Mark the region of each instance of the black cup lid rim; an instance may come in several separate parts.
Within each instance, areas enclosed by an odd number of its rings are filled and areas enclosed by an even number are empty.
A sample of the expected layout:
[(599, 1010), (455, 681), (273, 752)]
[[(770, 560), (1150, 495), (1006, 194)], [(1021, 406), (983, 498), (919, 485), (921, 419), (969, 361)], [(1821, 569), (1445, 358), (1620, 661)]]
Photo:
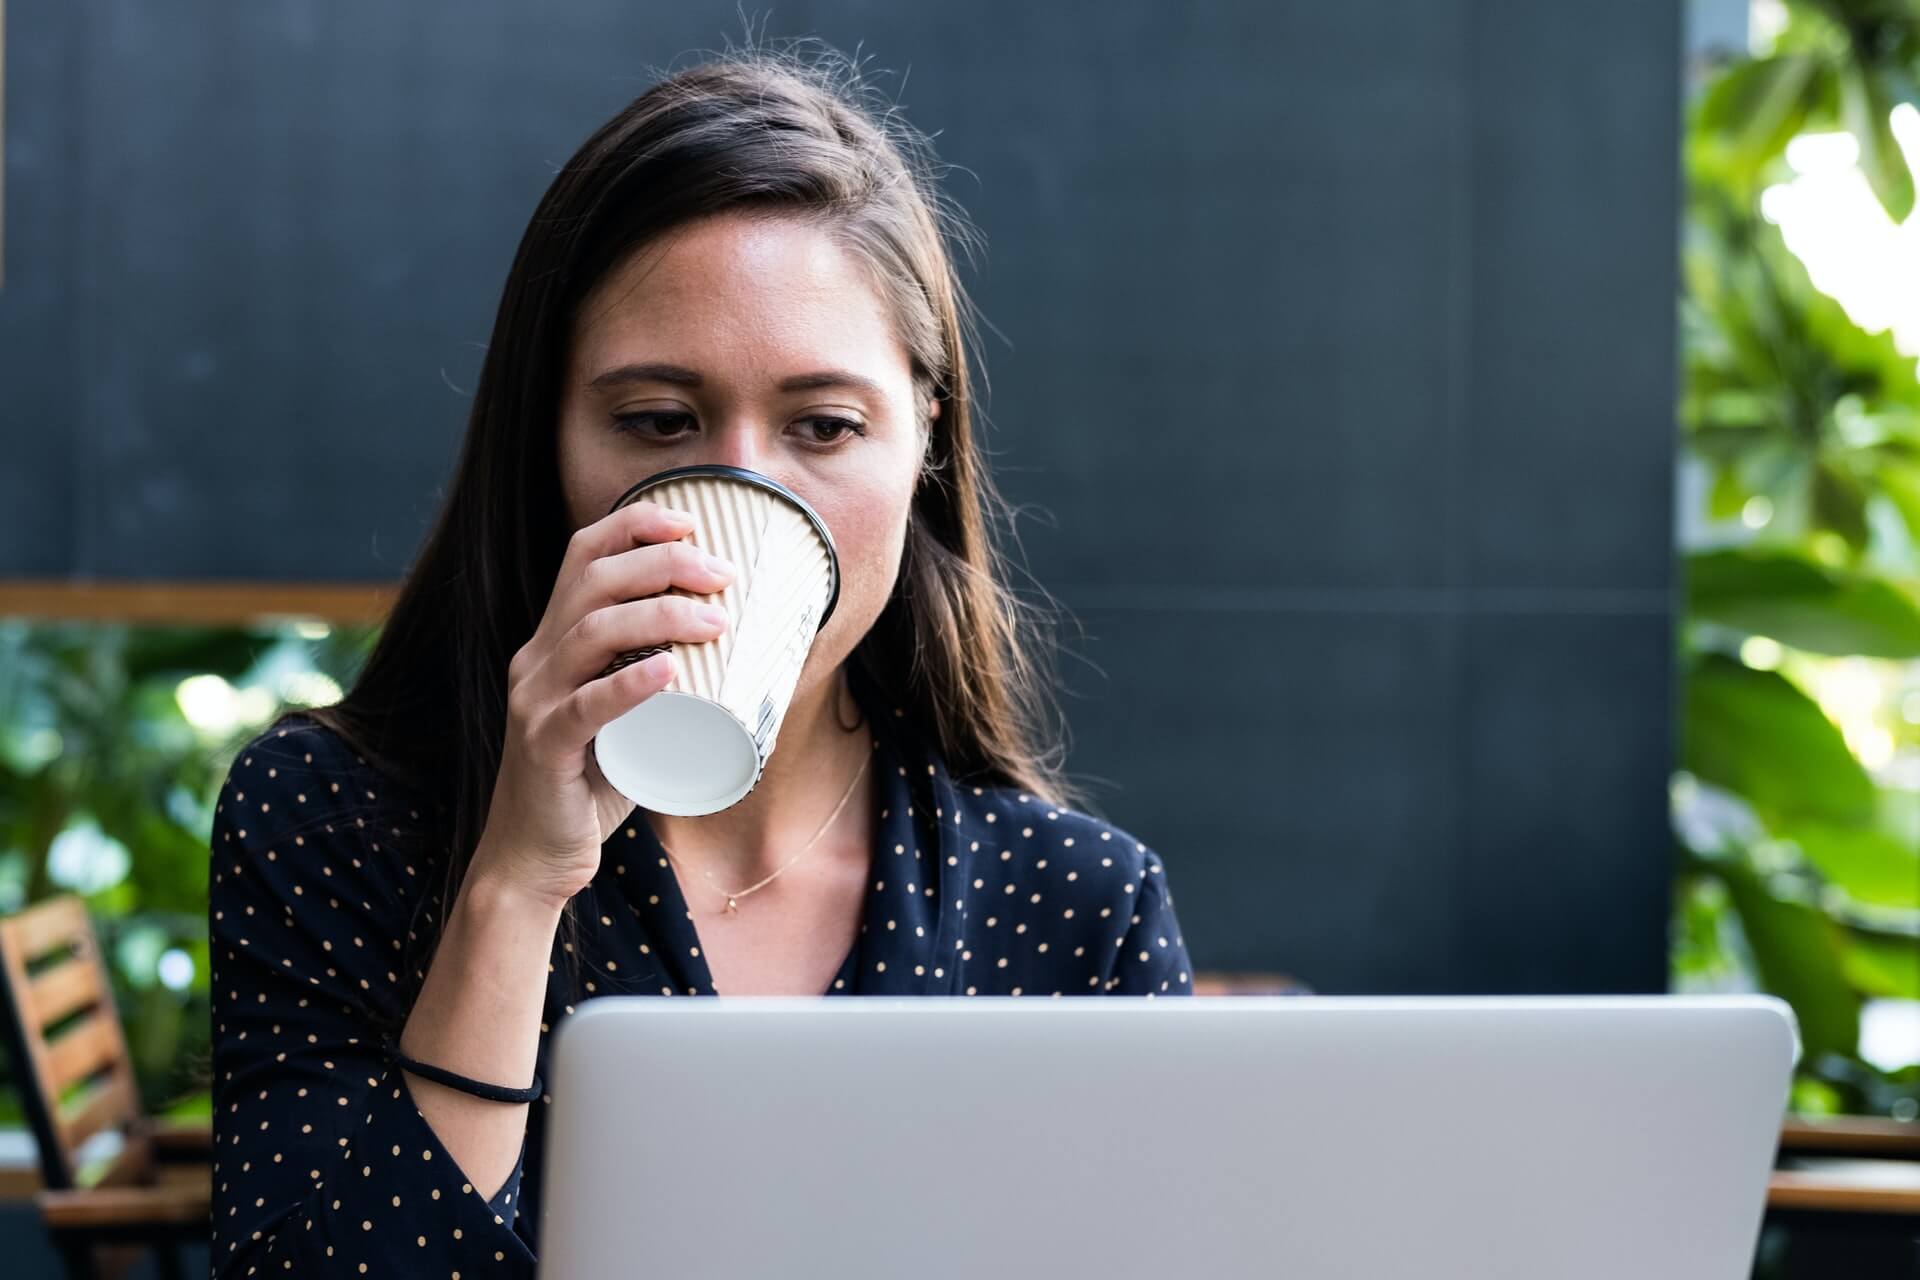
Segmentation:
[(669, 469), (631, 485), (609, 508), (609, 514), (627, 504), (643, 491), (672, 480), (702, 475), (723, 476), (759, 487), (775, 494), (796, 506), (814, 527), (828, 550), (830, 576), (829, 595), (816, 630), (823, 628), (835, 609), (840, 591), (840, 577), (837, 548), (830, 531), (819, 515), (800, 495), (771, 477), (749, 469), (722, 464), (696, 464)]

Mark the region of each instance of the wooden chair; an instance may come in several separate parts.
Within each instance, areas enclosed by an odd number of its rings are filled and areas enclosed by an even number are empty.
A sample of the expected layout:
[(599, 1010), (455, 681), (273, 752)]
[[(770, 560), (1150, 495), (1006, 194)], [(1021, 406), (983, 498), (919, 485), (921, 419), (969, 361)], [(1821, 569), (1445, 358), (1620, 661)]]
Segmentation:
[[(141, 1111), (128, 1053), (93, 926), (80, 897), (63, 894), (0, 921), (0, 1013), (15, 1080), (37, 1143), (42, 1184), (35, 1201), (71, 1280), (99, 1280), (117, 1275), (154, 1249), (161, 1274), (169, 1280), (184, 1280), (183, 1242), (211, 1239), (211, 1138), (208, 1124), (164, 1125)], [(122, 1135), (120, 1150), (98, 1176), (80, 1166), (79, 1150), (91, 1137), (112, 1131)]]
[(1783, 1124), (1780, 1150), (1805, 1157), (1839, 1157), (1920, 1160), (1920, 1122), (1895, 1120), (1883, 1117), (1860, 1117), (1842, 1116), (1814, 1118), (1790, 1115)]
[(1813, 1120), (1791, 1115), (1784, 1121), (1777, 1156), (1777, 1168), (1770, 1178), (1768, 1204), (1775, 1216), (1879, 1215), (1902, 1218), (1906, 1232), (1920, 1219), (1920, 1123), (1868, 1117), (1835, 1117)]

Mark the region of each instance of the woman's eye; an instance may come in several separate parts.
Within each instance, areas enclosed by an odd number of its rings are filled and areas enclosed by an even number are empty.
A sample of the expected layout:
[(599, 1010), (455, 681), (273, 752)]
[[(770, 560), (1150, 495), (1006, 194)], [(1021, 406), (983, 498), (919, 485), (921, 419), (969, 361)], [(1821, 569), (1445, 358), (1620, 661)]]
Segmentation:
[[(615, 428), (623, 433), (657, 441), (671, 440), (683, 435), (693, 422), (691, 414), (667, 411), (647, 411), (614, 415)], [(799, 429), (811, 445), (822, 446), (838, 444), (849, 434), (866, 435), (865, 426), (854, 420), (830, 416), (818, 416), (800, 420)]]
[(655, 439), (670, 438), (681, 433), (676, 430), (658, 432), (653, 429), (658, 424), (678, 424), (690, 421), (690, 415), (672, 412), (654, 411), (617, 415), (614, 419), (616, 426), (623, 432)]
[(866, 430), (857, 421), (836, 417), (814, 417), (803, 420), (805, 430), (809, 431), (815, 444), (834, 444), (845, 438), (845, 434), (864, 435)]

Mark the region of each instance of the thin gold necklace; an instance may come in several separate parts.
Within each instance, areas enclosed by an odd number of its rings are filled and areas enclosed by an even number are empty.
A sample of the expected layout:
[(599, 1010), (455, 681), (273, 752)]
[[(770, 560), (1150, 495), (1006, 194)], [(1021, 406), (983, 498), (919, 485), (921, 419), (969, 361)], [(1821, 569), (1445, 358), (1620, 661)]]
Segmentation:
[[(699, 868), (701, 874), (712, 888), (726, 898), (725, 913), (736, 916), (738, 899), (758, 890), (788, 869), (813, 848), (843, 810), (861, 779), (865, 774), (873, 752), (870, 746), (852, 781), (832, 812), (803, 848), (774, 872), (748, 888), (732, 891), (723, 890), (703, 866)], [(656, 832), (656, 839), (667, 856), (677, 864), (685, 865), (658, 837)]]

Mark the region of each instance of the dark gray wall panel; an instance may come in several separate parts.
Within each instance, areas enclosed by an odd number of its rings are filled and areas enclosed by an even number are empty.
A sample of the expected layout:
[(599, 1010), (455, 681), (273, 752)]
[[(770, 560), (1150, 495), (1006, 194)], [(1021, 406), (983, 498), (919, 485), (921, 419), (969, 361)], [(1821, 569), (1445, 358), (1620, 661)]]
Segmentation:
[(1105, 583), (1121, 564), (1138, 584), (1373, 586), (1437, 583), (1445, 567), (1430, 530), (1445, 519), (1446, 434), (1435, 429), (1448, 391), (1450, 229), (1443, 213), (1467, 159), (1455, 115), (1459, 17), (1456, 5), (1112, 5), (1095, 58), (1082, 47), (1087, 30), (1034, 6), (1009, 41), (1031, 82), (1066, 110), (1034, 93), (968, 105), (964, 163), (982, 176), (977, 195), (957, 184), (992, 239), (977, 293), (1007, 342), (987, 341), (996, 445), (1007, 449), (1009, 493), (1057, 515), (1059, 531), (1033, 540), (1036, 569), (1049, 582)]
[(1527, 615), (1475, 614), (1464, 631), (1463, 705), (1469, 709), (1458, 750), (1457, 791), (1465, 803), (1455, 882), (1461, 943), (1456, 979), (1465, 990), (1657, 990), (1664, 984), (1667, 920), (1662, 910), (1621, 910), (1623, 902), (1664, 903), (1672, 880), (1666, 789), (1671, 760), (1667, 720), (1653, 711), (1668, 701), (1674, 661), (1670, 621), (1636, 612), (1554, 613)]
[[(83, 141), (76, 114), (66, 108), (69, 85), (82, 60), (77, 8), (65, 5), (39, 6), (28, 16), (16, 5), (7, 18), (4, 217), (5, 280), (0, 293), (0, 447), (0, 576), (64, 577), (74, 568), (71, 558), (79, 515), (75, 499), (76, 375), (73, 274), (80, 244), (68, 233), (78, 211)], [(26, 101), (46, 104), (53, 109), (31, 112), (20, 109)]]
[(1473, 54), (1466, 79), (1473, 96), (1468, 351), (1461, 497), (1469, 507), (1473, 582), (1500, 586), (1658, 587), (1670, 580), (1675, 354), (1670, 310), (1676, 287), (1680, 5), (1579, 6), (1500, 0), (1471, 6)]
[(1447, 616), (1309, 611), (1203, 611), (1103, 608), (1080, 611), (1086, 634), (1076, 646), (1107, 678), (1069, 672), (1070, 686), (1107, 691), (1098, 702), (1070, 700), (1078, 769), (1110, 784), (1093, 788), (1101, 808), (1163, 854), (1195, 962), (1206, 966), (1283, 971), (1327, 990), (1445, 991), (1457, 970), (1454, 922), (1467, 907), (1456, 893), (1456, 657), (1453, 620)]

